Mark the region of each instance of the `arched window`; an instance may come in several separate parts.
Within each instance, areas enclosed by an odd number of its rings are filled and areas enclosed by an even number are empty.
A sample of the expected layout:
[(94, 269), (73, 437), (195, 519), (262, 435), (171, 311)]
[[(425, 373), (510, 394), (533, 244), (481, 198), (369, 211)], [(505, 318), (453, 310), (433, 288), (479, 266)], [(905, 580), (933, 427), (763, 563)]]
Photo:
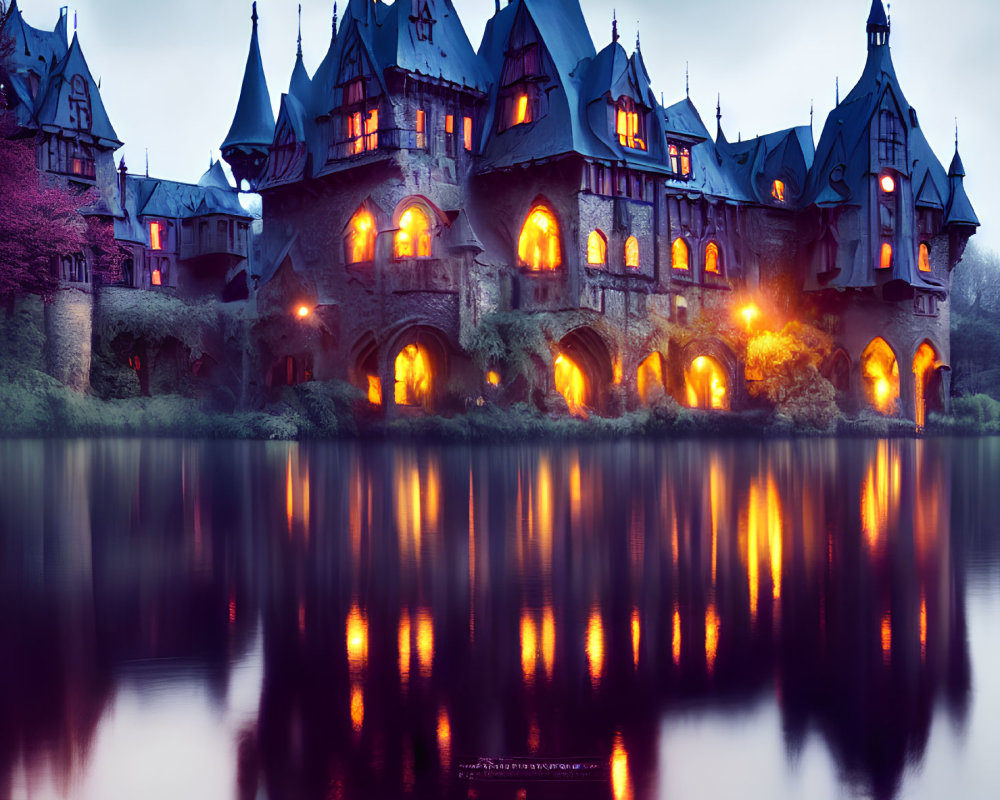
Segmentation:
[(672, 256), (672, 268), (680, 270), (689, 270), (689, 249), (686, 243), (682, 238), (678, 237), (673, 243), (671, 248)]
[(897, 413), (900, 387), (898, 363), (894, 351), (884, 339), (877, 336), (866, 348), (862, 355), (861, 364), (865, 394), (871, 406), (883, 414), (893, 414)]
[(427, 405), (431, 395), (432, 373), (430, 360), (425, 349), (416, 344), (409, 344), (402, 349), (395, 360), (395, 378), (394, 397), (396, 405), (414, 406)]
[(929, 251), (929, 247), (927, 243), (921, 243), (919, 247), (918, 267), (921, 272), (930, 272), (931, 268)]
[(561, 264), (561, 253), (558, 222), (550, 209), (544, 205), (537, 205), (530, 212), (521, 231), (518, 244), (518, 256), (520, 264), (534, 271), (556, 270)]
[(625, 96), (618, 101), (616, 108), (616, 131), (620, 144), (625, 147), (642, 150), (647, 150), (645, 138), (645, 115), (640, 112), (632, 98)]
[(640, 264), (639, 251), (639, 244), (636, 236), (629, 236), (625, 243), (625, 261), (626, 267), (633, 268), (639, 268)]
[(709, 242), (706, 247), (705, 254), (705, 273), (721, 274), (720, 257), (720, 251), (718, 245), (714, 242)]
[(361, 208), (353, 216), (348, 226), (345, 238), (345, 247), (346, 263), (351, 264), (374, 261), (376, 230), (375, 219), (367, 209)]
[(654, 352), (641, 362), (637, 370), (637, 389), (642, 402), (648, 406), (664, 390), (664, 368), (662, 355), (658, 352)]
[(685, 372), (686, 394), (689, 407), (710, 410), (728, 410), (730, 406), (726, 373), (718, 361), (708, 355), (695, 357)]
[(589, 235), (587, 249), (587, 263), (591, 266), (604, 266), (606, 263), (607, 251), (607, 244), (606, 239), (602, 232), (598, 230), (594, 230)]
[(395, 259), (418, 258), (431, 257), (431, 243), (430, 220), (426, 212), (418, 206), (412, 205), (405, 209), (400, 217), (399, 226), (394, 239), (394, 255)]
[(887, 269), (891, 268), (893, 260), (893, 254), (892, 245), (887, 242), (883, 242), (881, 246), (880, 252), (879, 269)]

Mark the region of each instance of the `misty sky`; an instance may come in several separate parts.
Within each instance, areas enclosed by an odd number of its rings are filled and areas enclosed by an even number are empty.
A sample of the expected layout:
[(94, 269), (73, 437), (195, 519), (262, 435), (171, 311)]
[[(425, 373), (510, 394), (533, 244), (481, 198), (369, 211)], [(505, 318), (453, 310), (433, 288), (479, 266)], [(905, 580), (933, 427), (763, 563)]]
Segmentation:
[[(598, 51), (610, 41), (612, 8), (616, 8), (623, 46), (632, 51), (637, 29), (655, 92), (669, 104), (685, 96), (685, 64), (689, 62), (691, 96), (712, 131), (717, 94), (721, 94), (726, 137), (753, 136), (809, 122), (810, 102), (814, 101), (816, 138), (834, 102), (837, 76), (843, 98), (861, 75), (866, 53), (865, 25), (872, 0), (696, 0), (580, 0)], [(142, 171), (148, 146), (152, 176), (196, 181), (228, 131), (238, 98), (250, 35), (250, 0), (80, 0), (70, 6), (70, 27), (76, 11), (82, 47), (95, 77), (102, 79), (102, 97), (124, 148), (122, 152), (131, 171)], [(955, 118), (959, 121), (961, 154), (968, 173), (966, 187), (983, 225), (977, 241), (999, 250), (1000, 191), (987, 177), (1000, 175), (1000, 149), (992, 145), (993, 131), (1000, 129), (1000, 109), (991, 86), (1000, 75), (1000, 2), (991, 0), (897, 0), (891, 4), (893, 60), (906, 98), (917, 109), (923, 131), (946, 169), (953, 155)], [(258, 0), (261, 45), (275, 112), (291, 75), (296, 48), (297, 0)], [(303, 46), (306, 66), (311, 75), (329, 48), (333, 0), (302, 0)], [(494, 0), (453, 0), (474, 47), (478, 48), (485, 22), (494, 10)], [(64, 0), (18, 0), (28, 24), (52, 29)]]

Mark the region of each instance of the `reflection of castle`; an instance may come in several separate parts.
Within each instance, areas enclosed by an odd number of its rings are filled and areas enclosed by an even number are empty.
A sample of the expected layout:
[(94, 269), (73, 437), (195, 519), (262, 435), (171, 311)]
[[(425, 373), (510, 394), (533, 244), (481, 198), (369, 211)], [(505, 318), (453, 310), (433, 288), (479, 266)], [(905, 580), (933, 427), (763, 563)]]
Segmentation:
[(738, 303), (755, 298), (763, 307), (789, 291), (802, 318), (832, 321), (836, 347), (822, 370), (852, 400), (921, 420), (947, 396), (950, 276), (978, 222), (963, 188), (964, 169), (957, 152), (948, 173), (934, 156), (896, 78), (889, 51), (890, 26), (881, 0), (873, 0), (867, 24), (868, 58), (860, 81), (829, 115), (816, 148), (810, 126), (733, 143), (711, 134), (688, 98), (664, 108), (653, 94), (638, 41), (630, 57), (617, 37), (596, 53), (577, 0), (512, 0), (489, 19), (478, 55), (472, 48), (450, 0), (352, 0), (320, 66), (310, 79), (299, 55), (275, 125), (260, 60), (256, 13), (242, 94), (223, 152), (238, 179), (259, 189), (264, 199), (264, 253), (258, 309), (264, 317), (287, 318), (300, 306), (308, 321), (260, 334), (274, 383), (333, 377), (351, 380), (378, 404), (447, 408), (455, 393), (517, 399), (526, 391), (496, 363), (483, 375), (464, 349), (474, 331), (492, 311), (546, 312), (545, 331), (561, 355), (550, 378), (573, 408), (583, 404), (606, 412), (651, 401), (664, 390), (684, 403), (721, 409), (746, 403), (742, 356), (730, 332)]

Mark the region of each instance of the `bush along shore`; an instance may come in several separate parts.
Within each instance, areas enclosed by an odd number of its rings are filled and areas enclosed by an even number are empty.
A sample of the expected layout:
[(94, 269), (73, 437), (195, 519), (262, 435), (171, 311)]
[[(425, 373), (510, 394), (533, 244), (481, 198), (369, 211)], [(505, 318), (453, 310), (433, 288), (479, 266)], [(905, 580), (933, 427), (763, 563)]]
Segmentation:
[[(737, 412), (699, 411), (680, 407), (672, 398), (663, 395), (650, 406), (609, 418), (593, 414), (584, 420), (570, 414), (561, 396), (552, 391), (544, 399), (545, 412), (532, 403), (501, 405), (481, 398), (461, 412), (445, 416), (406, 412), (388, 419), (356, 388), (341, 381), (312, 381), (283, 389), (277, 397), (253, 410), (236, 410), (235, 397), (201, 393), (172, 394), (157, 385), (149, 396), (142, 393), (134, 370), (121, 367), (107, 343), (123, 333), (99, 330), (111, 324), (98, 313), (89, 392), (75, 391), (45, 371), (47, 356), (42, 303), (22, 303), (9, 313), (0, 312), (0, 437), (50, 437), (125, 436), (279, 440), (355, 438), (430, 439), (446, 441), (515, 441), (645, 437), (777, 437), (807, 435), (887, 436), (1000, 434), (1000, 401), (983, 394), (954, 399), (952, 416), (931, 415), (925, 431), (917, 431), (912, 421), (868, 411), (852, 416), (841, 414), (796, 414), (796, 406), (776, 404), (775, 409)], [(199, 352), (202, 331), (219, 328), (218, 318), (210, 309), (178, 305), (184, 318), (172, 320), (173, 305), (168, 304), (156, 314), (141, 313), (132, 323), (120, 300), (111, 319), (130, 336), (154, 338), (145, 328), (155, 324), (186, 332), (186, 353)], [(238, 314), (222, 326), (231, 342), (237, 338)], [(809, 404), (817, 405), (810, 393), (803, 394)]]

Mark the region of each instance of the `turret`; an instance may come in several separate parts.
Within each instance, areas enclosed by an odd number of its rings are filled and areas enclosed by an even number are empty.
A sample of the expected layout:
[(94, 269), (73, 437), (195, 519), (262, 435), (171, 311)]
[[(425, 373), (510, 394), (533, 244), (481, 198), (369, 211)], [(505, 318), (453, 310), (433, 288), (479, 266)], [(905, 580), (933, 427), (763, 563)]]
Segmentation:
[(965, 169), (959, 154), (957, 138), (956, 134), (956, 150), (949, 171), (949, 198), (944, 221), (946, 226), (979, 228), (980, 223), (966, 192), (964, 186)]
[(878, 47), (888, 46), (889, 42), (890, 28), (890, 23), (885, 11), (882, 0), (873, 0), (871, 11), (867, 23), (868, 47), (871, 49)]
[(251, 191), (255, 189), (260, 178), (274, 134), (275, 120), (264, 73), (258, 38), (258, 17), (255, 1), (252, 16), (253, 25), (249, 52), (239, 100), (231, 128), (221, 147), (223, 157), (231, 167), (238, 186), (242, 187), (245, 180)]

